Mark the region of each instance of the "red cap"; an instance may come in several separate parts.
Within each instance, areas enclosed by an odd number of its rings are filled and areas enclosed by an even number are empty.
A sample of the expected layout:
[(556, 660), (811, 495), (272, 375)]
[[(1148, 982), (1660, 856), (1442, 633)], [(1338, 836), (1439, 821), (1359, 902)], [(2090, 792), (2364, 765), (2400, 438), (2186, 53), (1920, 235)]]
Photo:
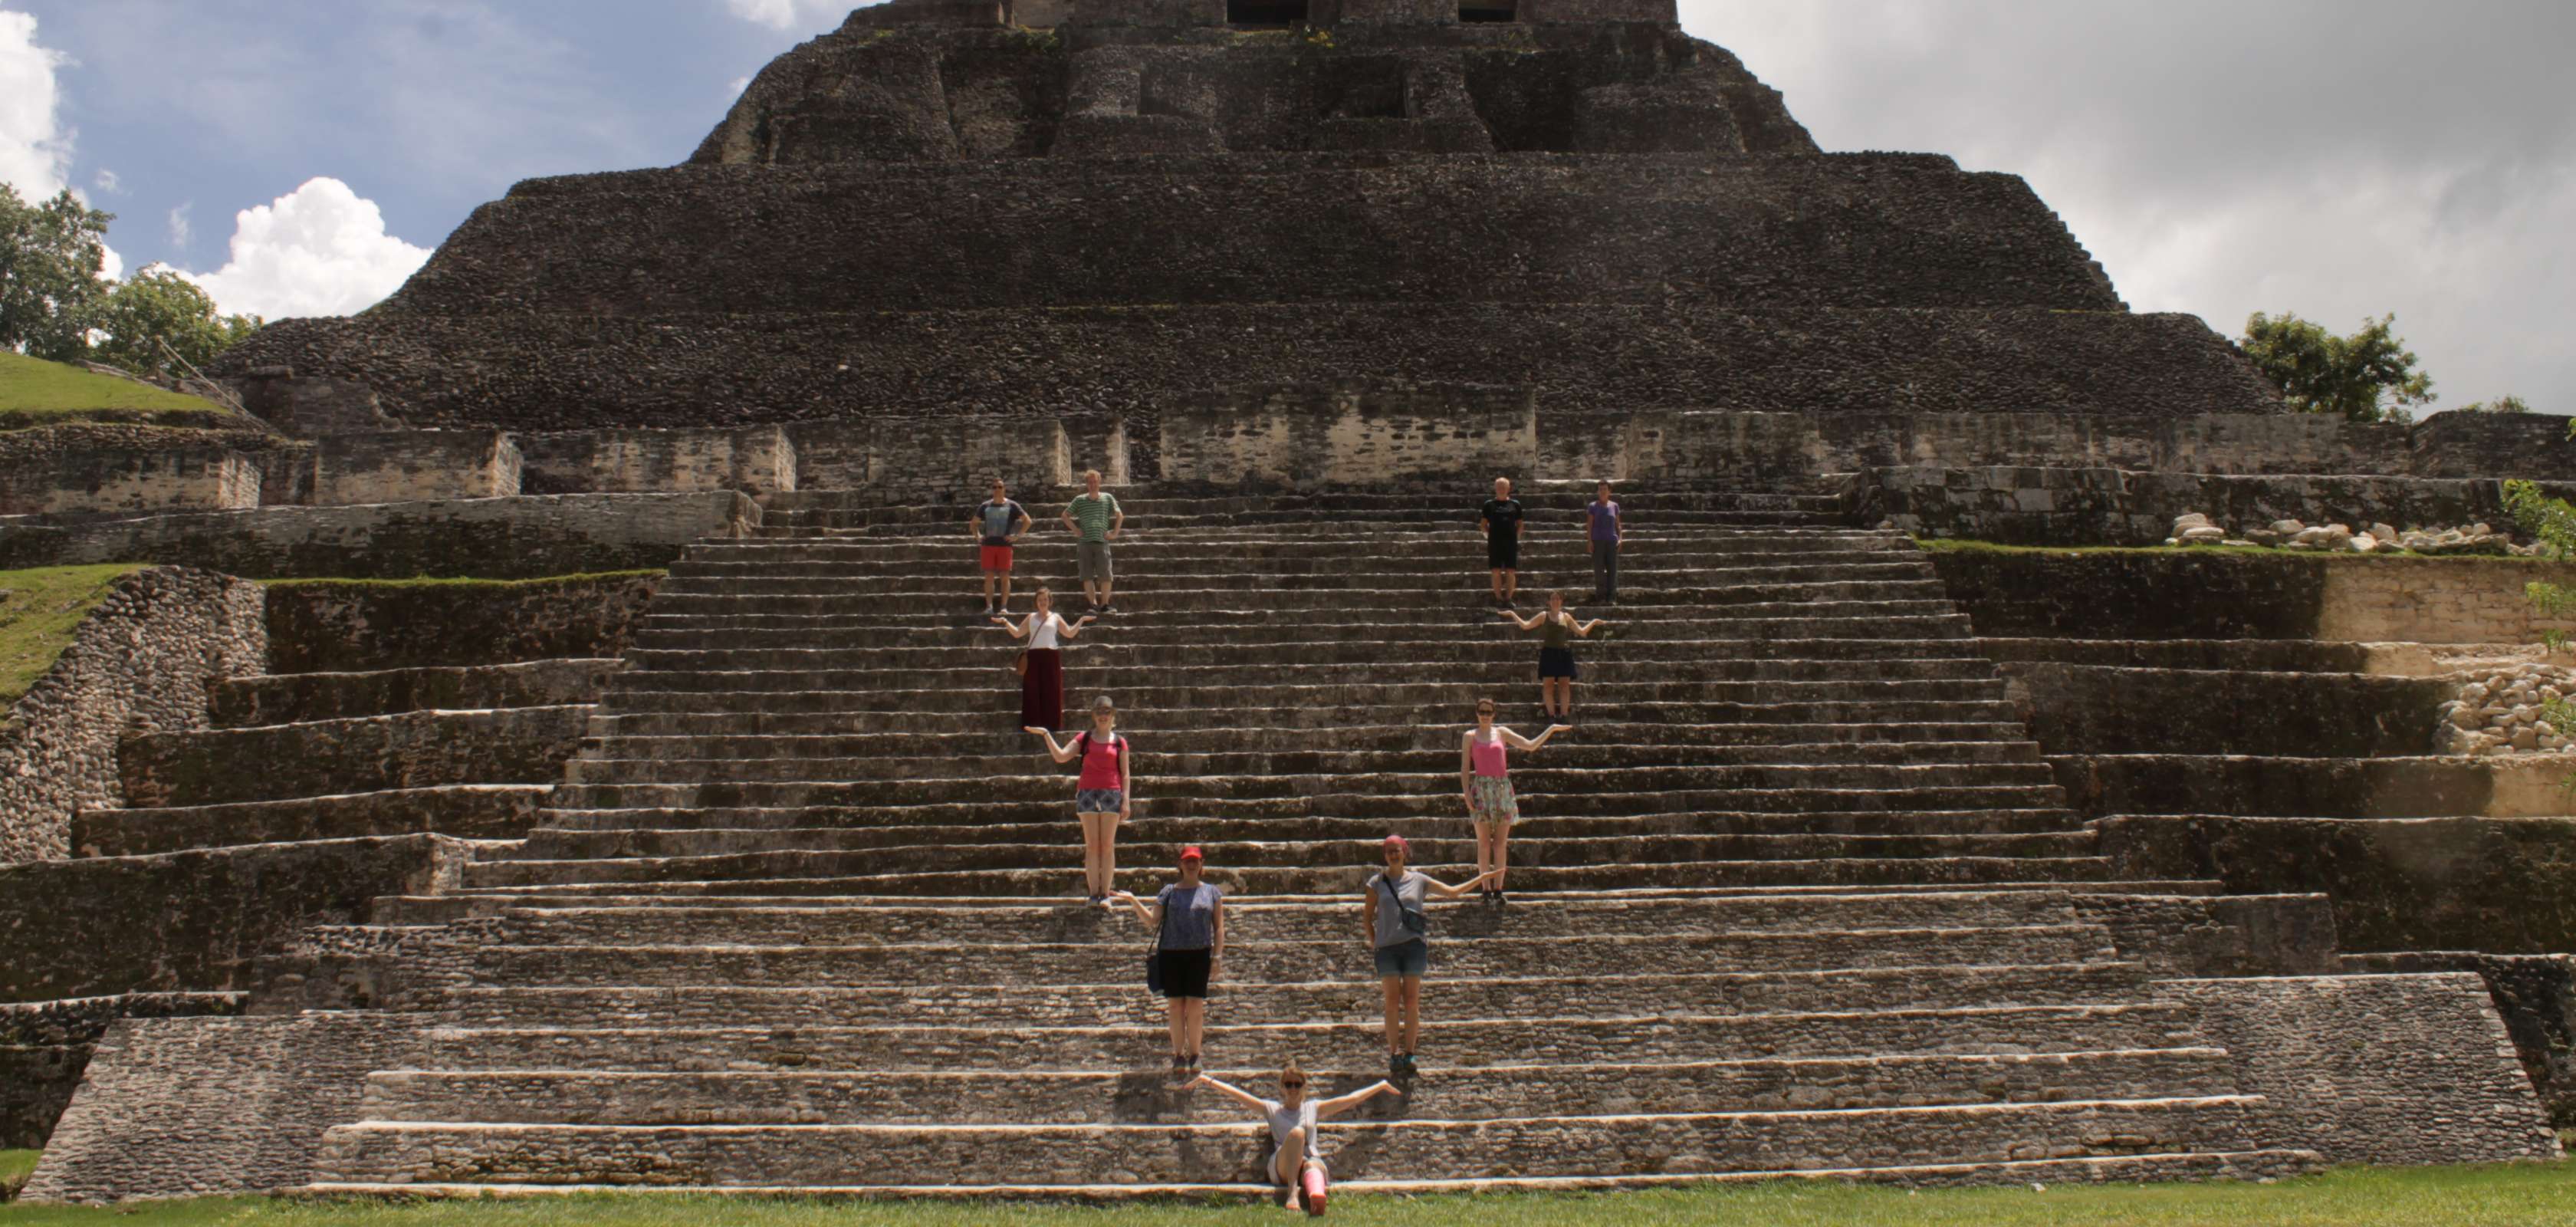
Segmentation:
[(1404, 850), (1409, 856), (1409, 843), (1403, 836), (1396, 834), (1389, 834), (1383, 842), (1384, 846)]
[(1197, 860), (1204, 860), (1202, 849), (1194, 844), (1184, 848), (1180, 854), (1180, 860), (1184, 861)]

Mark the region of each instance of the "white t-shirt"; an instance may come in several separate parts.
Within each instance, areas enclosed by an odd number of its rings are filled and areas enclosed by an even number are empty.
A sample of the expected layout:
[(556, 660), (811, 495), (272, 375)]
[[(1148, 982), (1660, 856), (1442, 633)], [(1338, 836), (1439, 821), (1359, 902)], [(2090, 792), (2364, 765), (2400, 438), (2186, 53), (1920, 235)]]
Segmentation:
[(1305, 1147), (1304, 1159), (1321, 1162), (1318, 1132), (1317, 1099), (1309, 1095), (1293, 1111), (1277, 1101), (1261, 1100), (1273, 1134), (1274, 1149), (1284, 1145), (1291, 1131), (1303, 1126)]
[(1034, 611), (1023, 625), (1029, 637), (1028, 646), (1032, 649), (1056, 649), (1060, 647), (1059, 630), (1068, 626), (1059, 615), (1052, 613), (1046, 615), (1042, 624)]

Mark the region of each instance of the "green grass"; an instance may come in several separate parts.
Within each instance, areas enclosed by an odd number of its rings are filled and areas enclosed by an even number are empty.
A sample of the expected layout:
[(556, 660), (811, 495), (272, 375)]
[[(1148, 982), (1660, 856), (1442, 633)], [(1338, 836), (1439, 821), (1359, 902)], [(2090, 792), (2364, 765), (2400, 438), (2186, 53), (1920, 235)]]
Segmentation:
[(80, 368), (0, 351), (0, 414), (23, 415), (36, 420), (75, 420), (100, 411), (124, 410), (148, 412), (173, 411), (230, 413), (215, 402), (113, 377), (94, 374)]
[(15, 1194), (35, 1168), (40, 1152), (29, 1150), (0, 1150), (0, 1201), (4, 1201)]
[(592, 573), (578, 573), (556, 576), (511, 580), (496, 579), (420, 577), (400, 579), (330, 578), (301, 578), (264, 581), (262, 586), (270, 588), (322, 587), (357, 588), (397, 588), (481, 586), (499, 588), (522, 588), (535, 586), (617, 582), (640, 579), (660, 579), (668, 574), (659, 568)]
[(52, 666), (71, 641), (74, 630), (107, 593), (117, 579), (140, 568), (132, 563), (0, 572), (0, 624), (0, 706), (13, 703)]
[[(2519, 1227), (2576, 1222), (2576, 1175), (2564, 1164), (2482, 1168), (2348, 1169), (2273, 1185), (2226, 1184), (1976, 1189), (1920, 1192), (1829, 1184), (1782, 1183), (1585, 1196), (1565, 1195), (1347, 1199), (1335, 1204), (1332, 1220), (1395, 1227), (1680, 1227), (1685, 1224), (1757, 1224), (1766, 1227), (1877, 1227), (1881, 1225), (1990, 1227)], [(716, 1199), (700, 1196), (586, 1195), (462, 1202), (230, 1199), (141, 1204), (114, 1210), (0, 1206), (0, 1223), (15, 1227), (70, 1225), (293, 1227), (697, 1227), (1163, 1227), (1229, 1227), (1287, 1221), (1275, 1206), (1162, 1203), (1107, 1208), (989, 1203), (873, 1203), (777, 1198)]]

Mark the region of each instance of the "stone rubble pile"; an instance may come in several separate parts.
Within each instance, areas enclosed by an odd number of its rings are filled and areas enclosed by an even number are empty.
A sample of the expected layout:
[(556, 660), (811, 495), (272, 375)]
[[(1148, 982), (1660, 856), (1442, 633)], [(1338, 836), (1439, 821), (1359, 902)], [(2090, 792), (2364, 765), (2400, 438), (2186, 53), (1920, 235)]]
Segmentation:
[(2462, 685), (2457, 699), (2442, 706), (2435, 736), (2437, 752), (2474, 756), (2576, 752), (2576, 740), (2549, 720), (2543, 705), (2576, 693), (2576, 670), (2534, 662), (2473, 678)]
[(2381, 522), (2359, 531), (2343, 524), (2309, 525), (2294, 519), (2285, 519), (2235, 535), (2213, 522), (2206, 514), (2194, 512), (2176, 518), (2166, 546), (2222, 545), (2272, 547), (2306, 552), (2361, 553), (2402, 552), (2427, 555), (2477, 555), (2539, 557), (2544, 552), (2539, 545), (2522, 545), (2485, 522), (2462, 528), (2420, 528), (2401, 530)]

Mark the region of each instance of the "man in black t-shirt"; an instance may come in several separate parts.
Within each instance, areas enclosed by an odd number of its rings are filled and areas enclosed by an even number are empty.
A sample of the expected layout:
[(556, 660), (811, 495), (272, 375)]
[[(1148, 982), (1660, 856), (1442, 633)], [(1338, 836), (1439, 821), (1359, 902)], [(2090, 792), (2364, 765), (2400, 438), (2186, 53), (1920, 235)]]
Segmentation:
[(1480, 529), (1485, 533), (1493, 597), (1498, 608), (1511, 609), (1516, 595), (1520, 528), (1524, 517), (1523, 505), (1512, 496), (1513, 484), (1508, 478), (1496, 478), (1492, 496), (1480, 509)]

